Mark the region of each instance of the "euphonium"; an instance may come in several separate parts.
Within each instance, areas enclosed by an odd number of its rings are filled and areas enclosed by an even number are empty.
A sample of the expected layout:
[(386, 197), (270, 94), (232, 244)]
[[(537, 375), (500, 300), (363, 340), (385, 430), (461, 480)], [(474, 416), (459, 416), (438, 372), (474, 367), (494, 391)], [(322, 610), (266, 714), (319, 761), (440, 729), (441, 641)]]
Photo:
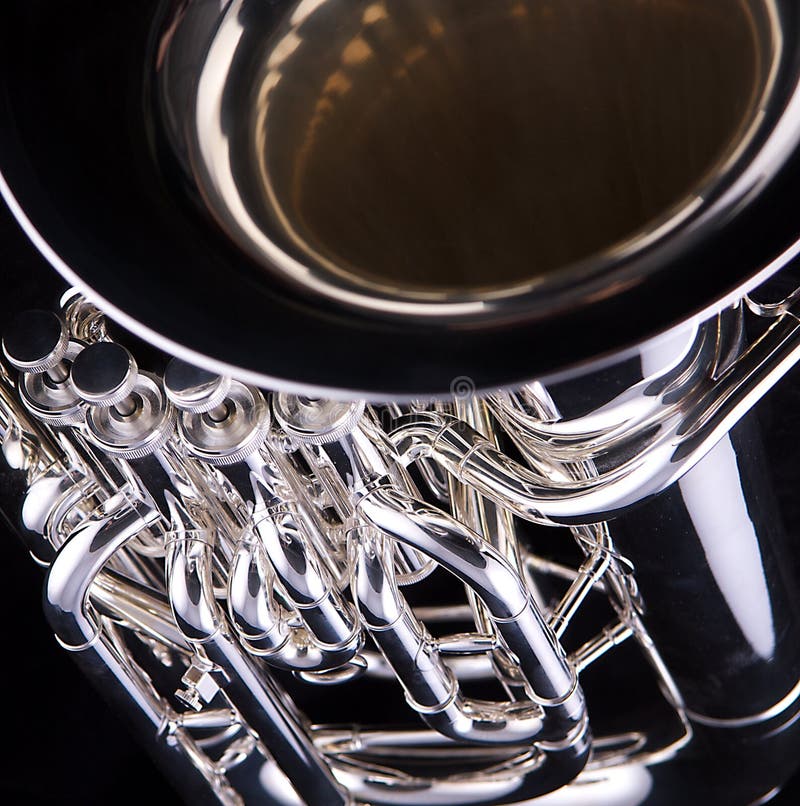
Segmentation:
[(45, 609), (57, 640), (132, 720), (191, 803), (426, 804), (765, 802), (791, 776), (800, 744), (800, 606), (790, 538), (780, 526), (752, 408), (800, 358), (800, 325), (791, 264), (800, 248), (800, 16), (791, 0), (269, 0), (152, 0), (118, 4), (8, 0), (0, 33), (0, 190), (19, 224), (61, 277), (4, 281), (0, 432), (7, 471), (25, 491), (5, 505), (44, 575)]

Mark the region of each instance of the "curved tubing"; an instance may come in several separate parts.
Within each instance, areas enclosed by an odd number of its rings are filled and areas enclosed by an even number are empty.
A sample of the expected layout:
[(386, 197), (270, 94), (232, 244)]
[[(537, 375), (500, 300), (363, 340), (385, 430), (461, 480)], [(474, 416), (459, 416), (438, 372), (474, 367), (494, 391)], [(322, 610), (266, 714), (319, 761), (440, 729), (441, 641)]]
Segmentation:
[(149, 636), (160, 643), (179, 651), (185, 652), (191, 649), (175, 623), (167, 597), (162, 593), (121, 575), (117, 571), (106, 570), (97, 577), (91, 593), (92, 601), (100, 613), (108, 616), (117, 623), (121, 623)]
[(140, 499), (131, 501), (120, 494), (113, 502), (116, 508), (99, 518), (92, 519), (76, 529), (58, 551), (48, 573), (45, 585), (45, 602), (49, 620), (60, 643), (68, 650), (81, 650), (92, 644), (101, 632), (88, 603), (89, 591), (95, 579), (115, 553), (136, 536), (160, 519), (160, 513), (152, 502)]
[(590, 744), (588, 733), (580, 736), (568, 747), (543, 753), (533, 750), (518, 755), (504, 763), (490, 762), (487, 769), (465, 774), (462, 769), (452, 774), (443, 774), (438, 777), (427, 777), (402, 773), (387, 767), (384, 755), (378, 755), (372, 765), (364, 756), (369, 757), (369, 751), (357, 750), (355, 758), (340, 754), (330, 760), (338, 778), (359, 802), (383, 806), (495, 806), (527, 803), (538, 797), (557, 790), (575, 780), (583, 770), (589, 758)]
[[(641, 379), (637, 382), (625, 380), (625, 389), (612, 400), (576, 416), (562, 417), (547, 389), (540, 383), (531, 383), (514, 392), (498, 392), (487, 397), (493, 412), (516, 441), (524, 445), (530, 441), (532, 447), (546, 445), (548, 453), (568, 461), (595, 456), (618, 449), (620, 444), (654, 425), (672, 410), (684, 406), (685, 402), (708, 388), (711, 380), (720, 377), (733, 366), (743, 352), (744, 318), (741, 305), (737, 305), (698, 326), (693, 323), (679, 326), (656, 346), (654, 355), (651, 344), (640, 346)], [(583, 377), (585, 392), (591, 389), (594, 375), (590, 373)], [(674, 356), (666, 367), (663, 361), (668, 354)], [(685, 346), (686, 333), (691, 333), (691, 342)], [(680, 346), (674, 343), (682, 336)], [(659, 368), (652, 371), (654, 362)]]
[(222, 625), (214, 592), (211, 570), (213, 561), (212, 548), (205, 533), (200, 531), (192, 533), (187, 531), (170, 537), (167, 547), (166, 573), (169, 596), (173, 614), (179, 629), (186, 639), (195, 644), (204, 644), (213, 640), (221, 630)]
[(251, 480), (254, 493), (255, 507), (253, 518), (253, 529), (290, 603), (296, 608), (314, 643), (323, 651), (332, 650), (346, 662), (356, 655), (362, 644), (361, 630), (354, 613), (339, 593), (332, 575), (316, 555), (292, 507), (284, 502), (278, 503), (274, 493), (260, 474), (251, 473)]
[(566, 525), (607, 520), (629, 507), (664, 490), (695, 466), (711, 449), (800, 358), (800, 322), (788, 315), (772, 326), (770, 338), (762, 337), (718, 380), (685, 411), (679, 410), (660, 424), (657, 432), (632, 459), (599, 476), (554, 484), (511, 459), (472, 428), (450, 416), (428, 412), (400, 418), (390, 436), (402, 462), (409, 463), (421, 457), (432, 457), (442, 463), (460, 482), (473, 486), (482, 494), (526, 520), (551, 525)]
[(417, 619), (397, 587), (392, 566), (392, 553), (387, 541), (376, 530), (361, 530), (356, 547), (356, 566), (354, 572), (354, 588), (362, 616), (376, 642), (403, 685), (409, 703), (430, 727), (455, 741), (495, 744), (526, 745), (536, 740), (543, 732), (542, 710), (530, 704), (479, 702), (462, 698), (457, 680), (441, 659), (435, 643)]
[(116, 508), (101, 518), (91, 520), (76, 529), (61, 547), (51, 565), (44, 586), (45, 614), (60, 644), (68, 650), (83, 653), (83, 664), (95, 669), (102, 669), (105, 679), (110, 673), (120, 686), (119, 692), (132, 699), (150, 725), (160, 728), (164, 720), (163, 709), (156, 694), (132, 672), (129, 665), (98, 625), (88, 600), (90, 590), (112, 556), (128, 542), (159, 519), (161, 515), (151, 502), (139, 499), (132, 502), (120, 495), (116, 501)]
[[(204, 608), (213, 602), (213, 589), (210, 585), (210, 548), (183, 530), (172, 543), (168, 559), (173, 591), (181, 605), (172, 609), (191, 639), (203, 640), (210, 660), (226, 669), (233, 678), (226, 691), (267, 746), (284, 774), (293, 782), (303, 801), (313, 806), (343, 806), (348, 800), (283, 700), (282, 692), (250, 666), (240, 650), (223, 633), (215, 613)], [(162, 518), (153, 501), (121, 493), (103, 503), (102, 514), (78, 526), (59, 549), (45, 581), (45, 612), (59, 642), (68, 650), (80, 652), (84, 666), (119, 684), (115, 691), (136, 704), (133, 710), (146, 723), (153, 736), (165, 726), (165, 709), (157, 696), (132, 670), (98, 620), (89, 603), (89, 593), (100, 572), (123, 546)], [(195, 774), (183, 753), (184, 745), (178, 732), (178, 746), (159, 748), (176, 757), (176, 762), (189, 778)], [(202, 634), (210, 623), (217, 636)]]
[(74, 507), (88, 497), (87, 487), (89, 483), (84, 475), (73, 469), (65, 471), (57, 465), (49, 468), (35, 479), (26, 492), (22, 508), (22, 522), (27, 529), (47, 537), (57, 549), (63, 542), (64, 536), (62, 526), (63, 521)]
[(516, 657), (522, 674), (528, 684), (531, 699), (544, 707), (545, 717), (539, 741), (563, 742), (578, 731), (586, 719), (585, 703), (575, 672), (568, 662), (562, 648), (546, 625), (518, 574), (499, 552), (473, 532), (450, 516), (388, 485), (381, 485), (366, 492), (358, 505), (358, 510), (364, 519), (383, 533), (428, 555), (472, 588), (484, 604), (506, 646)]
[[(590, 591), (602, 578), (611, 563), (611, 556), (612, 544), (607, 528), (604, 523), (598, 530), (597, 538), (587, 535), (593, 548), (589, 552), (587, 557), (578, 570), (575, 578), (567, 591), (551, 614), (548, 623), (556, 637), (560, 640), (578, 609)], [(592, 527), (577, 527), (578, 531), (585, 534)]]
[(183, 528), (174, 532), (167, 549), (167, 585), (171, 604), (177, 624), (189, 642), (201, 646), (206, 657), (225, 671), (228, 680), (224, 687), (227, 696), (268, 750), (283, 773), (293, 784), (299, 796), (310, 806), (342, 806), (348, 801), (287, 702), (284, 694), (266, 674), (262, 672), (231, 638), (225, 628), (224, 617), (215, 600), (211, 574), (212, 548), (204, 532)]
[(330, 524), (325, 518), (321, 504), (320, 495), (327, 495), (330, 499), (329, 503), (343, 521), (347, 516), (335, 508), (341, 505), (341, 496), (330, 495), (318, 477), (308, 475), (297, 467), (290, 458), (290, 454), (281, 443), (280, 437), (273, 433), (268, 444), (260, 453), (256, 462), (248, 462), (252, 470), (260, 475), (271, 484), (276, 481), (280, 486), (275, 489), (286, 491), (283, 500), (292, 500), (308, 533), (309, 539), (322, 560), (326, 562), (333, 574), (340, 582), (346, 570), (346, 561), (341, 547), (330, 532)]
[[(27, 471), (32, 470), (27, 461), (29, 450), (35, 455), (39, 467), (43, 468), (63, 458), (63, 453), (54, 442), (48, 429), (40, 427), (21, 403), (4, 363), (0, 360), (0, 445), (7, 462), (12, 468)], [(14, 449), (15, 456), (9, 455), (6, 443), (11, 437), (18, 444)]]
[(239, 637), (249, 650), (274, 666), (290, 671), (323, 671), (336, 669), (351, 661), (360, 644), (346, 644), (336, 649), (327, 647), (315, 642), (309, 642), (307, 632), (290, 626), (281, 616), (273, 597), (274, 574), (266, 561), (263, 546), (250, 535), (238, 544), (230, 570), (228, 585), (228, 603), (232, 622)]
[(85, 478), (74, 471), (65, 471), (58, 465), (51, 465), (48, 469), (39, 475), (28, 488), (22, 503), (21, 521), (27, 532), (22, 534), (33, 558), (40, 566), (49, 567), (53, 560), (57, 549), (62, 544), (67, 533), (64, 522), (76, 506), (84, 500), (85, 488)]
[[(123, 655), (111, 632), (100, 628), (88, 602), (89, 591), (96, 595), (101, 608), (109, 596), (118, 615), (119, 595), (126, 596), (130, 593), (128, 582), (122, 583), (121, 591), (108, 589), (106, 583), (113, 581), (113, 575), (102, 571), (105, 565), (124, 544), (160, 518), (159, 512), (149, 503), (141, 500), (131, 503), (120, 496), (115, 511), (78, 527), (59, 550), (50, 568), (45, 584), (45, 612), (59, 642), (67, 649), (77, 653), (78, 663), (89, 677), (102, 684), (104, 691), (120, 707), (130, 713), (140, 735), (166, 763), (178, 770), (187, 787), (205, 787), (210, 780), (203, 777), (205, 772), (189, 749), (188, 738), (180, 727), (172, 733), (173, 742), (163, 741), (163, 734), (172, 713), (168, 704), (162, 700), (148, 678)], [(152, 604), (144, 596), (132, 606), (121, 608), (141, 628), (140, 617), (151, 623), (165, 615), (159, 606), (151, 613)], [(154, 630), (156, 637), (163, 641), (160, 622)]]
[[(580, 416), (566, 418), (553, 415), (553, 405), (546, 390), (539, 384), (532, 384), (516, 392), (499, 392), (492, 395), (487, 400), (494, 414), (509, 431), (535, 443), (547, 445), (550, 452), (570, 459), (578, 449), (582, 457), (612, 448), (620, 438), (627, 439), (663, 415), (666, 408), (685, 398), (711, 375), (720, 357), (720, 339), (735, 340), (739, 328), (728, 327), (725, 320), (716, 317), (698, 328), (694, 325), (691, 331), (692, 338), (670, 366), (650, 375), (645, 374), (613, 399)], [(544, 396), (544, 406), (538, 402)], [(720, 332), (719, 322), (725, 325)]]

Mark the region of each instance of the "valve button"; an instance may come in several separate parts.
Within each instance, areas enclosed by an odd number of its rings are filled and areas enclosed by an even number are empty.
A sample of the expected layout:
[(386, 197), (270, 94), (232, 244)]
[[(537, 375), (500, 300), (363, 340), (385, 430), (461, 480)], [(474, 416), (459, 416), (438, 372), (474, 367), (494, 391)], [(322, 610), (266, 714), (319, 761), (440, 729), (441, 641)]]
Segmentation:
[(335, 442), (350, 433), (357, 425), (365, 410), (365, 401), (345, 402), (285, 393), (279, 393), (273, 396), (273, 409), (275, 417), (286, 433), (301, 443), (320, 445)]
[(212, 411), (223, 403), (228, 395), (231, 387), (231, 378), (210, 372), (176, 358), (168, 363), (164, 376), (164, 385), (167, 396), (178, 408), (193, 414), (200, 414)]
[(2, 342), (3, 352), (11, 364), (17, 369), (24, 372), (39, 373), (45, 372), (56, 367), (64, 357), (69, 343), (69, 335), (64, 324), (58, 316), (51, 311), (37, 310), (28, 310), (17, 315), (5, 331)]
[(138, 369), (135, 361), (129, 352), (123, 346), (110, 342), (100, 342), (89, 346), (78, 355), (73, 364), (71, 374), (71, 382), (78, 395), (88, 403), (102, 407), (110, 407), (122, 402), (129, 396), (135, 387), (138, 375)]

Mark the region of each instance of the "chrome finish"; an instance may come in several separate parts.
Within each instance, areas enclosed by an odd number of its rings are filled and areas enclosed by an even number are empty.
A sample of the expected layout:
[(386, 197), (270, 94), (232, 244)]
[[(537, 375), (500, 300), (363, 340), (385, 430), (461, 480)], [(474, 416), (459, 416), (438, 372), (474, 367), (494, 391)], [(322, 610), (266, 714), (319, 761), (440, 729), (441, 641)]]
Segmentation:
[(228, 382), (226, 394), (219, 394), (220, 402), (201, 413), (185, 410), (179, 420), (180, 434), (188, 448), (196, 457), (213, 465), (224, 466), (244, 461), (258, 450), (265, 440), (270, 423), (269, 408), (260, 392), (237, 382)]
[(126, 459), (139, 459), (158, 452), (165, 446), (174, 429), (174, 413), (161, 388), (160, 383), (154, 376), (139, 372), (135, 360), (123, 346), (107, 341), (91, 344), (77, 356), (70, 377), (70, 382), (75, 391), (88, 406), (86, 424), (90, 438), (104, 451)]
[(100, 407), (112, 407), (122, 403), (133, 393), (138, 375), (136, 362), (128, 351), (120, 345), (109, 342), (99, 342), (82, 352), (74, 364), (70, 375), (71, 383), (77, 394), (88, 403)]
[(158, 381), (152, 376), (143, 373), (138, 375), (130, 393), (114, 404), (90, 407), (86, 416), (87, 427), (92, 439), (102, 450), (126, 459), (137, 459), (155, 453), (165, 446), (174, 430), (174, 412), (159, 387)]
[[(227, 599), (240, 642), (233, 642), (214, 594), (215, 556), (222, 534), (214, 525), (215, 518), (192, 490), (200, 478), (188, 458), (180, 459), (171, 447), (161, 460), (177, 487), (163, 491), (168, 509), (162, 512), (137, 483), (137, 476), (121, 465), (118, 491), (109, 488), (106, 471), (80, 463), (76, 448), (32, 482), (26, 502), (27, 525), (44, 533), (59, 551), (52, 562), (47, 585), (52, 621), (63, 645), (85, 652), (111, 638), (103, 621), (109, 617), (159, 646), (157, 658), (174, 652), (190, 660), (175, 696), (193, 711), (217, 707), (217, 697), (225, 696), (294, 782), (302, 777), (308, 802), (331, 802), (340, 797), (315, 749), (282, 749), (280, 738), (300, 729), (269, 681), (252, 665), (258, 659), (297, 672), (306, 683), (343, 684), (371, 670), (360, 656), (362, 626), (383, 637), (382, 645), (391, 664), (419, 664), (420, 679), (399, 675), (409, 691), (409, 702), (436, 731), (464, 742), (514, 746), (536, 739), (544, 756), (534, 765), (510, 764), (508, 784), (489, 790), (493, 801), (501, 792), (531, 793), (567, 783), (586, 762), (589, 745), (583, 702), (574, 674), (513, 569), (491, 547), (475, 556), (492, 558), (493, 582), (481, 581), (465, 557), (456, 569), (487, 602), (502, 640), (522, 658), (521, 673), (530, 677), (532, 701), (481, 703), (455, 694), (431, 703), (419, 691), (423, 679), (433, 684), (433, 669), (457, 686), (443, 659), (494, 650), (497, 641), (467, 635), (418, 645), (403, 662), (402, 645), (389, 641), (389, 635), (426, 635), (425, 629), (397, 591), (393, 567), (397, 557), (413, 564), (416, 554), (399, 554), (385, 542), (380, 557), (393, 568), (384, 579), (394, 592), (383, 618), (401, 606), (411, 633), (381, 631), (375, 602), (360, 593), (360, 619), (340, 593), (339, 561), (356, 573), (358, 591), (367, 577), (344, 556), (332, 564), (308, 526), (321, 524), (307, 512), (313, 498), (295, 510), (293, 489), (301, 487), (296, 470), (271, 458), (272, 448), (258, 444), (246, 459), (252, 486), (250, 508), (235, 516), (242, 527), (229, 523), (226, 534), (244, 528), (228, 572)], [(380, 479), (397, 495), (413, 487), (403, 474), (388, 467), (392, 447), (363, 408), (283, 401), (282, 419), (289, 410), (309, 429), (308, 410), (333, 413), (316, 419), (320, 434), (304, 434), (319, 459), (330, 452), (333, 476), (323, 474), (323, 488), (334, 497), (349, 489), (349, 499), (336, 501), (338, 511), (375, 519), (387, 504), (378, 498), (382, 488), (363, 489)], [(360, 797), (364, 792), (375, 802), (397, 802), (408, 785), (418, 794), (428, 791), (432, 802), (451, 794), (462, 799), (487, 789), (477, 777), (458, 784), (456, 772), (432, 779), (397, 778), (388, 797), (377, 798), (366, 769), (354, 758), (345, 762), (339, 750), (326, 763)], [(134, 560), (151, 556), (160, 542), (166, 555), (165, 580), (172, 611), (148, 581), (159, 582)], [(444, 546), (423, 536), (406, 541), (441, 566), (451, 564)], [(227, 785), (195, 755), (190, 739), (180, 738), (179, 743), (221, 794)], [(4, 398), (7, 445), (19, 429), (10, 422), (16, 403)], [(89, 406), (86, 432), (101, 446), (91, 417), (115, 408)], [(237, 436), (237, 419), (222, 418), (216, 423), (222, 441), (228, 428)], [(61, 436), (62, 445), (79, 437), (73, 426)], [(128, 681), (124, 687), (139, 699), (140, 684)], [(202, 724), (180, 718), (181, 730)], [(421, 647), (428, 645), (429, 661), (422, 663)], [(156, 701), (149, 708), (154, 720), (160, 707)], [(295, 610), (294, 622), (284, 614), (287, 606)], [(362, 553), (370, 542), (355, 541)], [(342, 422), (353, 431), (342, 436)], [(533, 654), (525, 661), (529, 640)]]
[(164, 377), (164, 383), (166, 394), (176, 407), (193, 414), (200, 414), (211, 412), (222, 404), (230, 391), (230, 378), (212, 374), (178, 359), (173, 359), (167, 366)]
[(275, 576), (265, 561), (265, 552), (259, 541), (245, 539), (239, 545), (230, 571), (228, 600), (232, 618), (237, 633), (250, 652), (267, 660), (271, 665), (300, 673), (334, 670), (343, 666), (350, 661), (354, 653), (345, 646), (344, 651), (325, 647), (318, 642), (310, 642), (304, 628), (293, 627), (281, 616), (278, 603), (274, 602)]
[[(543, 715), (534, 705), (523, 703), (476, 703), (466, 699), (459, 693), (456, 679), (438, 655), (440, 650), (416, 619), (394, 583), (390, 556), (381, 533), (375, 529), (374, 534), (365, 536), (363, 532), (357, 548), (356, 587), (362, 618), (405, 689), (408, 702), (433, 729), (456, 741), (495, 744), (525, 744), (548, 738), (553, 741), (563, 740), (572, 730), (548, 733), (546, 721), (550, 714)], [(576, 718), (571, 727), (582, 731), (586, 727)], [(487, 651), (479, 645), (474, 651)]]
[[(782, 44), (775, 37), (777, 10), (772, 2), (736, 2), (727, 7), (725, 20), (688, 2), (628, 4), (622, 10), (591, 1), (579, 15), (538, 2), (499, 2), (467, 9), (449, 2), (357, 4), (339, 0), (299, 5), (281, 16), (244, 0), (236, 0), (214, 17), (206, 3), (192, 3), (173, 21), (158, 84), (159, 106), (169, 143), (205, 206), (224, 230), (264, 271), (310, 295), (388, 316), (447, 317), (478, 315), (487, 302), (509, 309), (547, 280), (636, 253), (683, 225), (713, 192), (751, 140), (770, 95)], [(607, 165), (631, 166), (615, 172), (613, 191), (601, 208), (595, 203), (608, 187)], [(660, 29), (683, 41), (680, 56), (656, 34)], [(192, 86), (184, 80), (188, 68), (197, 79)], [(396, 237), (385, 233), (388, 220), (396, 227)], [(680, 80), (682, 70), (692, 73), (694, 81)]]
[(19, 385), (20, 395), (24, 399), (26, 407), (34, 413), (37, 417), (55, 427), (78, 424), (83, 418), (83, 411), (80, 397), (76, 394), (67, 381), (69, 377), (69, 368), (64, 362), (71, 364), (82, 350), (84, 346), (75, 341), (70, 341), (57, 365), (43, 372), (25, 372), (21, 374)]
[(345, 804), (347, 800), (299, 723), (268, 676), (258, 669), (224, 631), (222, 614), (218, 612), (211, 582), (211, 547), (202, 536), (177, 530), (168, 544), (166, 575), (170, 599), (177, 623), (187, 640), (201, 646), (211, 665), (208, 670), (216, 664), (226, 680), (225, 686), (232, 703), (247, 719), (251, 729), (268, 748), (270, 753), (304, 802), (310, 804)]
[(361, 418), (364, 411), (364, 402), (349, 403), (303, 397), (283, 393), (275, 396), (273, 406), (276, 418), (287, 433), (296, 440), (313, 444), (322, 444), (335, 441), (351, 432)]
[[(2, 57), (2, 107), (12, 124), (0, 131), (0, 191), (31, 238), (60, 272), (120, 324), (172, 355), (262, 389), (286, 389), (310, 397), (412, 400), (422, 395), (447, 396), (455, 379), (468, 377), (476, 390), (518, 387), (534, 377), (542, 380), (655, 337), (698, 313), (704, 318), (728, 306), (796, 257), (799, 231), (793, 217), (774, 214), (797, 206), (794, 183), (782, 181), (800, 166), (797, 23), (794, 0), (733, 0), (724, 11), (683, 0), (626, 1), (618, 10), (596, 0), (583, 16), (539, 0), (462, 6), (449, 1), (380, 4), (373, 9), (354, 0), (325, 0), (319, 3), (191, 0), (179, 6), (148, 0), (148, 8), (114, 14), (98, 0), (56, 13), (42, 0), (10, 0)], [(105, 75), (110, 44), (118, 49), (119, 91), (98, 118), (87, 75)], [(394, 205), (393, 225), (362, 226)], [(38, 136), (44, 121), (62, 136), (46, 143)], [(556, 219), (567, 215), (569, 238)], [(665, 47), (670, 35), (685, 46)], [(511, 350), (520, 342), (540, 349)], [(359, 162), (360, 147), (374, 156)], [(79, 41), (86, 59), (74, 58)]]
[(361, 646), (361, 634), (350, 605), (340, 596), (333, 579), (310, 545), (304, 529), (290, 505), (276, 497), (276, 490), (261, 476), (251, 476), (254, 494), (253, 528), (260, 543), (270, 558), (286, 599), (296, 610), (307, 630), (310, 642), (330, 651), (337, 650), (332, 657), (339, 657), (339, 662), (332, 667), (340, 666), (354, 657)]
[[(262, 392), (232, 380), (184, 371), (181, 386), (172, 367), (169, 395), (184, 407), (177, 424), (158, 377), (137, 371), (126, 350), (105, 351), (120, 365), (111, 384), (98, 346), (112, 345), (96, 311), (72, 295), (67, 301), (70, 339), (91, 337), (65, 368), (81, 370), (65, 383), (87, 394), (78, 423), (56, 425), (4, 380), (0, 400), (4, 454), (30, 477), (22, 513), (35, 559), (49, 568), (46, 587), (49, 618), (61, 644), (91, 662), (100, 657), (126, 694), (223, 803), (258, 802), (272, 792), (291, 790), (307, 803), (514, 803), (592, 779), (595, 770), (671, 759), (698, 730), (769, 730), (795, 712), (791, 669), (767, 662), (759, 678), (770, 683), (750, 716), (703, 706), (670, 649), (679, 684), (650, 636), (638, 586), (638, 562), (620, 553), (616, 524), (602, 520), (677, 480), (683, 486), (711, 462), (709, 448), (798, 357), (794, 313), (767, 320), (761, 337), (743, 348), (741, 307), (699, 325), (689, 324), (641, 356), (641, 377), (614, 396), (563, 416), (556, 401), (561, 389), (537, 383), (486, 398), (385, 408), (277, 393), (268, 403)], [(592, 735), (592, 707), (580, 682), (587, 669), (607, 664), (622, 644), (636, 646), (660, 687), (675, 724), (668, 736), (645, 734), (617, 754), (601, 750), (613, 737)], [(358, 687), (361, 680), (396, 684), (426, 729), (314, 725), (301, 715), (273, 676), (272, 668), (293, 673), (298, 685)], [(512, 513), (539, 524), (564, 523), (582, 558), (571, 568), (537, 555), (534, 544), (522, 541)], [(464, 603), (453, 609), (415, 606), (403, 591), (428, 584), (432, 573), (449, 575), (465, 587)], [(593, 635), (571, 638), (585, 610), (604, 599), (612, 617)], [(150, 653), (150, 671), (128, 656), (119, 631), (137, 636)], [(498, 680), (506, 696), (474, 697), (465, 688)], [(474, 628), (446, 634), (431, 629), (449, 618), (472, 620)], [(175, 669), (172, 690), (158, 692), (159, 667)], [(417, 464), (434, 505), (425, 500), (407, 468)], [(434, 771), (419, 772), (410, 761), (433, 752)], [(540, 588), (561, 579), (561, 593), (549, 602)], [(501, 435), (511, 437), (521, 462), (501, 447)], [(214, 752), (201, 732), (219, 725)]]
[[(7, 329), (2, 341), (3, 353), (11, 365), (22, 372), (43, 373), (55, 369), (66, 355), (69, 342), (69, 334), (64, 324), (56, 314), (50, 311), (33, 310), (22, 313), (16, 317)], [(65, 380), (62, 375), (55, 380)]]
[[(602, 413), (624, 417), (621, 422), (602, 423), (600, 411), (581, 419), (550, 424), (513, 406), (511, 395), (498, 394), (492, 401), (498, 418), (514, 428), (515, 439), (525, 450), (552, 449), (555, 455), (598, 458), (602, 455), (607, 469), (589, 479), (548, 478), (541, 468), (528, 468), (511, 459), (473, 429), (454, 418), (426, 411), (399, 419), (390, 437), (404, 463), (431, 456), (461, 481), (522, 518), (542, 524), (564, 524), (601, 521), (667, 488), (692, 468), (800, 358), (800, 325), (793, 314), (786, 314), (729, 366), (712, 365), (694, 375), (693, 385), (679, 398), (669, 376), (653, 379), (639, 392), (645, 404), (629, 416), (637, 400), (629, 393), (625, 400), (615, 401), (618, 411)], [(525, 391), (535, 412), (540, 389), (531, 386)], [(655, 396), (652, 382), (662, 387)], [(634, 439), (641, 434), (638, 449)]]
[[(699, 762), (752, 802), (781, 786), (800, 747), (800, 614), (785, 536), (769, 519), (749, 412), (800, 359), (799, 291), (771, 297), (759, 285), (798, 255), (798, 226), (772, 220), (800, 171), (799, 14), (790, 0), (733, 0), (722, 10), (686, 0), (608, 3), (586, 0), (580, 11), (541, 0), (392, 0), (158, 1), (128, 17), (130, 37), (104, 39), (113, 12), (94, 1), (43, 14), (40, 0), (12, 1), (11, 29), (21, 31), (19, 48), (0, 29), (0, 67), (12, 52), (25, 68), (28, 16), (83, 41), (82, 59), (96, 72), (93, 29), (145, 82), (108, 103), (118, 176), (87, 160), (87, 185), (66, 182), (80, 203), (48, 213), (73, 165), (55, 155), (19, 182), (14, 143), (31, 119), (15, 101), (23, 85), (0, 69), (0, 105), (15, 106), (9, 133), (0, 126), (0, 188), (30, 236), (75, 287), (61, 297), (61, 312), (25, 311), (4, 331), (0, 383), (0, 440), (5, 461), (24, 493), (16, 505), (26, 546), (46, 572), (45, 609), (58, 641), (121, 701), (178, 775), (221, 804), (493, 804), (610, 802), (621, 792), (638, 804), (676, 784), (676, 801), (697, 794), (673, 772)], [(43, 115), (65, 113), (56, 72), (41, 66), (31, 80)], [(129, 353), (104, 318), (106, 312), (169, 354)], [(103, 155), (96, 135), (81, 128), (82, 93), (62, 141)], [(635, 713), (628, 668), (648, 687), (650, 721)], [(546, 357), (520, 365), (508, 349), (509, 338)], [(766, 247), (749, 243), (763, 222), (773, 225)], [(146, 112), (134, 127), (115, 104)], [(596, 696), (603, 685), (613, 693), (612, 714)]]
[(64, 647), (73, 651), (87, 648), (98, 638), (100, 629), (87, 609), (89, 591), (97, 575), (120, 548), (159, 519), (159, 513), (151, 503), (143, 501), (131, 505), (123, 493), (109, 511), (98, 518), (90, 520), (72, 533), (57, 554), (47, 578), (46, 595), (51, 614), (51, 621), (59, 641)]

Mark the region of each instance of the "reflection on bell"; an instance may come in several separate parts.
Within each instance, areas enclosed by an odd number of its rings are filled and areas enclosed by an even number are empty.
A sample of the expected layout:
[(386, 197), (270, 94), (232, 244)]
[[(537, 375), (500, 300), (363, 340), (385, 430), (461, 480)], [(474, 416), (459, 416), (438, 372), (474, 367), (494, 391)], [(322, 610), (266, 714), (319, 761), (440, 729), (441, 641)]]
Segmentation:
[[(0, 296), (0, 505), (46, 574), (44, 608), (58, 639), (128, 715), (189, 802), (326, 806), (487, 806), (765, 802), (790, 777), (800, 755), (800, 573), (797, 540), (779, 517), (788, 497), (775, 484), (762, 447), (753, 408), (800, 360), (800, 221), (800, 18), (794, 0), (142, 0), (137, 4), (6, 0), (0, 46), (0, 129), (0, 190), (34, 243), (74, 287), (65, 293), (56, 275), (16, 272)], [(25, 727), (40, 719), (26, 706)]]
[(229, 81), (245, 86), (250, 109), (223, 120), (226, 139), (215, 147), (207, 133), (197, 132), (216, 212), (242, 246), (266, 264), (276, 263), (269, 253), (277, 246), (324, 273), (389, 294), (432, 293), (439, 299), (524, 284), (649, 232), (686, 208), (741, 141), (765, 86), (764, 52), (747, 3), (701, 4), (689, 0), (610, 3), (598, 0), (577, 4), (532, 0), (510, 0), (468, 5), (450, 0), (381, 0), (370, 5), (341, 2), (315, 3), (307, 14), (297, 13), (280, 36), (248, 42), (254, 56), (239, 54)]

